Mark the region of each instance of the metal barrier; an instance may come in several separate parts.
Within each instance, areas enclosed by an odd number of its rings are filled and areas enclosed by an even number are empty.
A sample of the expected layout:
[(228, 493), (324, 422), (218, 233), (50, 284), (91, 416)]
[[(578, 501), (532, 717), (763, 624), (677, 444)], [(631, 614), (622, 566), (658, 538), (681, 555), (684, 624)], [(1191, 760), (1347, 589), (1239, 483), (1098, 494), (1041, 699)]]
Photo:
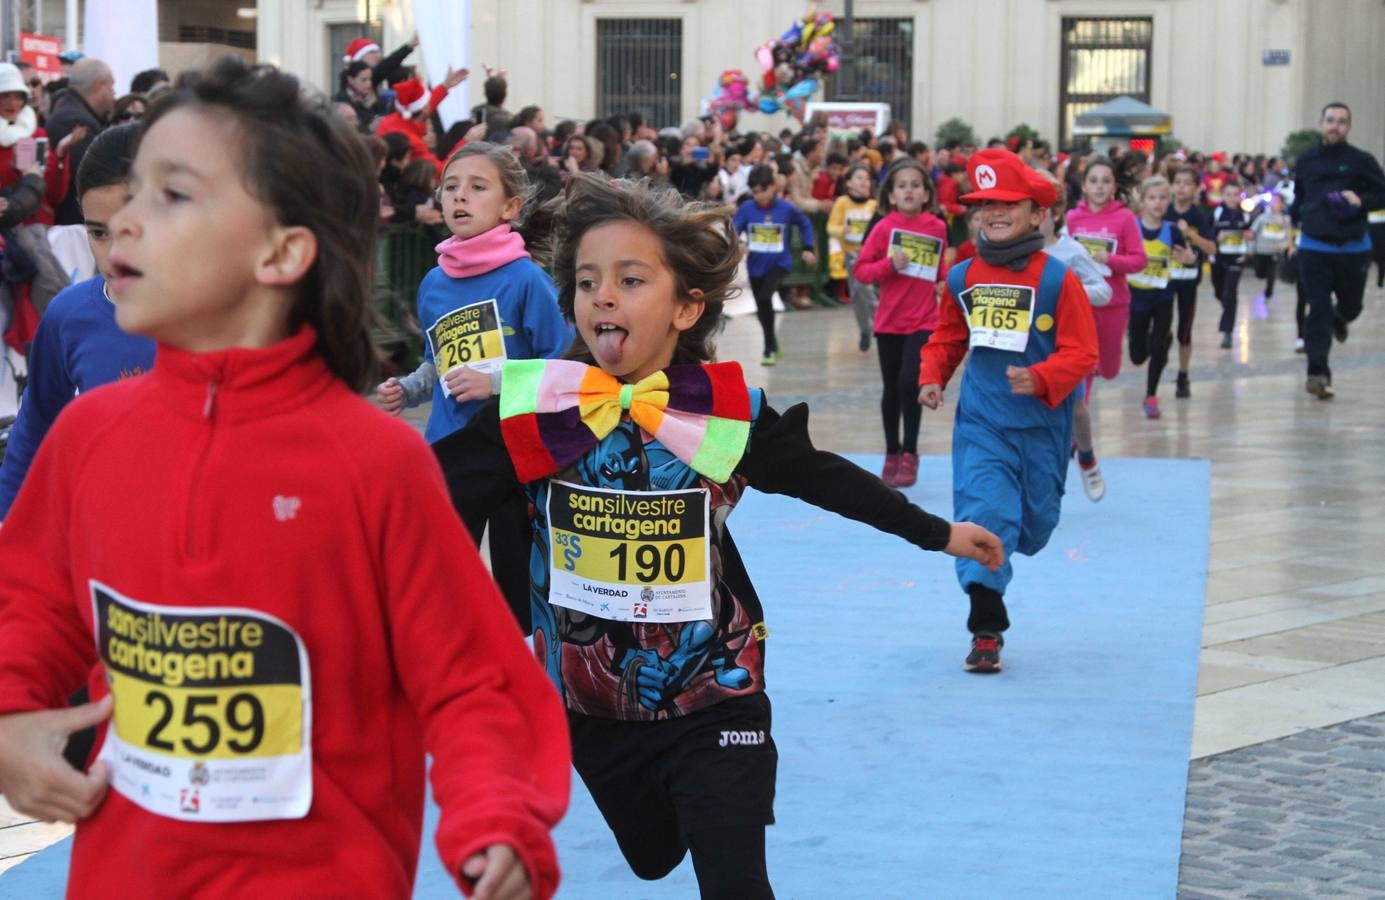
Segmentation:
[(415, 225), (388, 225), (382, 227), (376, 242), (373, 275), (373, 293), (377, 315), (374, 331), (376, 343), (393, 366), (405, 372), (415, 369), (423, 357), (423, 334), (414, 312), (418, 287), (424, 276), (438, 264), (433, 239)]

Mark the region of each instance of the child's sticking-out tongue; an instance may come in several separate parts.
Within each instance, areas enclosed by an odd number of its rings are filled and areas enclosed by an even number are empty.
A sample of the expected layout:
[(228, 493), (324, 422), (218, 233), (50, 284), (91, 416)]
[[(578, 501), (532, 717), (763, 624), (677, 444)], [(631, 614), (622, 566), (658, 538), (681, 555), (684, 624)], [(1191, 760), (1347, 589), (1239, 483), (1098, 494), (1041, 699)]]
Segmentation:
[(623, 356), (624, 345), (627, 333), (624, 329), (616, 328), (599, 329), (596, 334), (596, 345), (593, 349), (600, 360), (609, 364), (618, 364)]

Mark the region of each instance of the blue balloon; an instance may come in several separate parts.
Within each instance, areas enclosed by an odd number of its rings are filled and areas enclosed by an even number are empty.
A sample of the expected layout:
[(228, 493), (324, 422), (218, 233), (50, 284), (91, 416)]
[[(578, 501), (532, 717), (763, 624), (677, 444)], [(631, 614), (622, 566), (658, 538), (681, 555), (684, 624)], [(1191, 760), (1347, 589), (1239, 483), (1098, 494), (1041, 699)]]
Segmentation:
[(759, 107), (762, 112), (767, 114), (771, 114), (779, 110), (779, 102), (775, 97), (767, 95), (761, 95), (759, 102)]
[(792, 48), (797, 46), (801, 39), (803, 31), (803, 26), (801, 22), (795, 21), (793, 24), (780, 38), (781, 42)]
[(785, 92), (786, 99), (806, 99), (816, 92), (818, 85), (817, 80), (810, 78), (805, 78), (794, 85)]

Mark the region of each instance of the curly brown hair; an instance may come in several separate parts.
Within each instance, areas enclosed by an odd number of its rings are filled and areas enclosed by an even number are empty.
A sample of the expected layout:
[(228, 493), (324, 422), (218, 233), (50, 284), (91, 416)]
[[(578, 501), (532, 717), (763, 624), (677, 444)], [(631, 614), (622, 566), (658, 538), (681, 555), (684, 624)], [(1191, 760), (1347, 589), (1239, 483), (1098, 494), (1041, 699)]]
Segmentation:
[[(673, 275), (679, 300), (690, 300), (696, 290), (705, 309), (697, 322), (679, 336), (674, 363), (703, 363), (716, 358), (712, 339), (722, 325), (724, 304), (739, 292), (733, 284), (741, 254), (740, 246), (732, 227), (732, 212), (724, 205), (685, 201), (673, 187), (656, 187), (647, 179), (613, 181), (602, 175), (576, 174), (570, 179), (561, 195), (549, 203), (553, 214), (553, 276), (558, 289), (558, 304), (565, 318), (573, 322), (576, 287), (576, 253), (583, 237), (593, 228), (615, 222), (633, 222), (647, 228), (658, 237), (662, 246), (662, 262)], [(568, 357), (592, 362), (594, 358), (579, 333), (569, 351)]]

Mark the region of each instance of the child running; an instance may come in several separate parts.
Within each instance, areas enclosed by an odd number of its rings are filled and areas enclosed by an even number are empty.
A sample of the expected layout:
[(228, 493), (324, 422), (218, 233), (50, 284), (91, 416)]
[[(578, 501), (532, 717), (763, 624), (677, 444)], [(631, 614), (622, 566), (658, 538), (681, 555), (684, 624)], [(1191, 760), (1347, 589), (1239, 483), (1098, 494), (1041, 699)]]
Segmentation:
[[(1102, 271), (1085, 247), (1067, 234), (1063, 227), (1066, 211), (1067, 193), (1065, 187), (1056, 177), (1044, 170), (1037, 168), (1036, 172), (1054, 187), (1056, 200), (1039, 227), (1045, 239), (1044, 252), (1065, 264), (1078, 278), (1092, 307), (1097, 308), (1110, 304), (1111, 288)], [(1084, 469), (1079, 466), (1085, 495), (1093, 502), (1098, 502), (1105, 496), (1104, 480), (1099, 465)], [(968, 207), (970, 214), (978, 212), (977, 207)], [(1089, 446), (1091, 439), (1089, 430), (1087, 440)]]
[[(572, 332), (558, 308), (552, 280), (532, 259), (523, 236), (511, 227), (523, 223), (533, 192), (522, 166), (509, 147), (473, 141), (454, 152), (445, 167), (439, 194), (444, 221), (453, 235), (436, 246), (440, 264), (425, 276), (418, 289), (417, 312), (426, 336), (425, 359), (418, 370), (402, 379), (390, 378), (376, 389), (382, 408), (394, 413), (432, 399), (424, 437), (432, 444), (465, 425), (487, 397), (498, 391), (500, 368), (506, 359), (555, 358), (571, 344)], [(518, 493), (492, 509), (488, 522), (493, 573), (523, 630), (529, 631), (528, 575), (529, 535), (527, 502)], [(472, 530), (473, 540), (480, 544), (483, 524)]]
[(1167, 363), (1172, 334), (1174, 294), (1170, 279), (1171, 264), (1175, 259), (1182, 265), (1195, 264), (1196, 254), (1188, 247), (1182, 234), (1166, 217), (1170, 201), (1170, 183), (1162, 176), (1147, 177), (1141, 184), (1139, 194), (1140, 216), (1139, 221), (1147, 262), (1142, 270), (1129, 276), (1131, 297), (1128, 344), (1131, 362), (1138, 366), (1148, 361), (1146, 393), (1142, 408), (1146, 417), (1152, 419), (1161, 418), (1157, 389)]
[(1271, 196), (1269, 205), (1251, 223), (1250, 229), (1253, 233), (1253, 267), (1257, 276), (1265, 279), (1265, 288), (1257, 298), (1257, 308), (1262, 310), (1272, 299), (1281, 258), (1287, 247), (1291, 226), (1283, 197), (1277, 192)]
[(946, 224), (936, 215), (937, 201), (930, 176), (919, 161), (906, 157), (890, 167), (881, 186), (879, 208), (884, 218), (869, 232), (855, 269), (855, 278), (867, 284), (879, 284), (881, 293), (874, 324), (882, 382), (881, 410), (887, 450), (880, 479), (891, 487), (908, 487), (916, 484), (918, 467), (918, 437), (922, 411), (917, 399), (919, 352), (938, 323), (937, 280), (945, 272)]
[[(368, 315), (377, 187), (367, 147), (322, 101), (304, 101), (296, 78), (228, 56), (203, 75), (188, 75), (146, 116), (128, 200), (109, 222), (111, 287), (119, 326), (158, 341), (154, 371), (83, 395), (68, 406), (42, 445), (0, 537), (0, 791), (15, 809), (40, 819), (76, 822), (67, 897), (146, 896), (410, 896), (422, 829), (426, 750), (441, 815), (436, 844), (446, 869), (477, 898), (551, 897), (559, 872), (549, 831), (567, 807), (569, 754), (563, 713), (446, 498), (437, 464), (412, 428), (371, 408), (361, 397), (374, 357)], [(60, 753), (69, 732), (106, 721), (99, 760), (85, 774), (70, 770)], [(94, 703), (66, 710), (63, 701), (90, 676)]]
[(734, 226), (736, 233), (747, 237), (747, 267), (764, 342), (761, 366), (774, 366), (782, 357), (775, 330), (774, 296), (782, 280), (792, 269), (788, 230), (790, 226), (799, 228), (804, 248), (802, 258), (806, 265), (815, 265), (814, 230), (808, 217), (795, 206), (779, 196), (780, 183), (773, 166), (760, 163), (751, 170), (748, 180), (751, 199), (741, 204), (735, 213)]
[(1067, 228), (1070, 234), (1087, 249), (1106, 275), (1112, 294), (1110, 304), (1092, 308), (1099, 342), (1099, 359), (1096, 369), (1086, 377), (1080, 402), (1074, 405), (1074, 434), (1077, 456), (1085, 490), (1090, 498), (1095, 492), (1104, 497), (1105, 487), (1095, 452), (1090, 407), (1096, 374), (1107, 380), (1115, 379), (1120, 370), (1129, 315), (1130, 291), (1125, 276), (1143, 269), (1146, 262), (1140, 230), (1135, 218), (1119, 198), (1115, 168), (1109, 160), (1100, 158), (1088, 164), (1082, 183), (1083, 200), (1067, 215)]
[(728, 210), (684, 201), (671, 189), (574, 175), (559, 202), (555, 266), (561, 308), (578, 328), (572, 360), (507, 362), (500, 396), (464, 429), (435, 445), (456, 503), (469, 522), (484, 516), (489, 505), (521, 483), (535, 506), (534, 646), (567, 705), (576, 766), (634, 873), (645, 880), (663, 878), (690, 850), (702, 898), (749, 900), (772, 897), (765, 857), (765, 827), (772, 822), (777, 757), (764, 681), (765, 616), (725, 522), (747, 487), (787, 494), (902, 537), (921, 548), (946, 551), (994, 569), (1003, 562), (997, 538), (974, 524), (953, 524), (928, 514), (854, 464), (811, 446), (806, 405), (776, 413), (759, 390), (747, 389), (738, 363), (708, 363), (740, 255)]
[(1220, 204), (1210, 213), (1217, 246), (1211, 269), (1211, 277), (1215, 295), (1222, 307), (1219, 329), (1221, 336), (1220, 348), (1231, 349), (1238, 304), (1238, 287), (1249, 242), (1254, 236), (1248, 219), (1241, 207), (1242, 193), (1238, 182), (1230, 180), (1223, 189)]
[(958, 399), (952, 447), (954, 516), (973, 518), (998, 534), (1005, 546), (1006, 563), (997, 570), (958, 559), (957, 578), (972, 603), (967, 625), (973, 639), (963, 667), (975, 673), (998, 673), (1003, 668), (1000, 655), (1009, 621), (1004, 596), (1012, 576), (1013, 553), (1033, 555), (1045, 546), (1059, 519), (1078, 387), (1097, 362), (1098, 341), (1090, 304), (1079, 280), (1058, 260), (1043, 252), (1044, 238), (1039, 231), (1046, 209), (1056, 203), (1056, 187), (1005, 149), (986, 149), (968, 159), (968, 174), (979, 189), (962, 197), (963, 202), (981, 205), (978, 256), (950, 269), (940, 302), (940, 324), (922, 351), (919, 402), (933, 410), (940, 406), (946, 385), (971, 348)]
[(877, 302), (874, 288), (855, 277), (855, 268), (867, 232), (875, 215), (878, 201), (871, 196), (872, 180), (869, 167), (863, 163), (854, 163), (847, 170), (843, 179), (844, 193), (835, 200), (826, 228), (828, 235), (842, 244), (842, 272), (840, 276), (834, 270), (832, 278), (846, 277), (848, 286), (848, 294), (860, 335), (858, 347), (864, 353), (870, 349), (873, 319)]
[(87, 393), (99, 386), (151, 370), (156, 349), (150, 338), (124, 333), (116, 324), (115, 305), (108, 289), (110, 240), (109, 221), (124, 202), (138, 125), (121, 125), (106, 130), (93, 139), (84, 156), (77, 175), (77, 194), (98, 276), (62, 290), (47, 306), (39, 324), (29, 356), (29, 379), (0, 469), (0, 521), (7, 515), (41, 443), (61, 411), (80, 393)]
[(1171, 176), (1173, 201), (1166, 212), (1166, 217), (1175, 224), (1185, 241), (1194, 251), (1195, 257), (1191, 265), (1185, 265), (1175, 256), (1171, 261), (1169, 274), (1176, 300), (1179, 355), (1175, 397), (1182, 399), (1191, 397), (1189, 374), (1192, 345), (1192, 328), (1195, 317), (1197, 294), (1201, 279), (1204, 260), (1215, 252), (1212, 229), (1206, 210), (1198, 201), (1200, 180), (1196, 169), (1186, 165), (1175, 168)]

